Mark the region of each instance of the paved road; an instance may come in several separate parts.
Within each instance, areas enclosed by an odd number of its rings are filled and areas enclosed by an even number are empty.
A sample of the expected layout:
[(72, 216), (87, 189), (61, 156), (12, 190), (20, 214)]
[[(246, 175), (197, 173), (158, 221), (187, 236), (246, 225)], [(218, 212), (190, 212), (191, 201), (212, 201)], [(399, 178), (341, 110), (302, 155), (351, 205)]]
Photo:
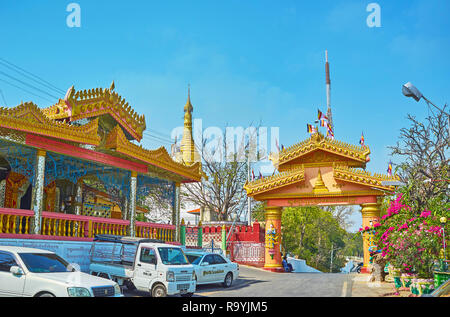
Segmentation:
[[(229, 289), (223, 288), (221, 284), (203, 285), (197, 286), (197, 290), (194, 297), (309, 297), (313, 296), (324, 297), (332, 297), (351, 296), (353, 279), (354, 275), (346, 274), (304, 273), (273, 273), (254, 268), (240, 265), (240, 276)], [(149, 296), (148, 294), (140, 292), (130, 292), (126, 290), (124, 292), (125, 296)]]

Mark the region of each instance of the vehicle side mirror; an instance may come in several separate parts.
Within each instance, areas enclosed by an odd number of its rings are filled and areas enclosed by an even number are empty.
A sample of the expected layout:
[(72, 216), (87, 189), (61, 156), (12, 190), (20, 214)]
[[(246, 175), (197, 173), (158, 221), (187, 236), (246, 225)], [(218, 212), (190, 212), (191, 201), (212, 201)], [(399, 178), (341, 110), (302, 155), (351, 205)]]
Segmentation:
[(24, 273), (22, 269), (20, 267), (16, 266), (12, 266), (10, 269), (10, 271), (13, 275), (20, 276), (24, 275)]
[(210, 264), (207, 262), (203, 262), (202, 261), (201, 266), (206, 266)]

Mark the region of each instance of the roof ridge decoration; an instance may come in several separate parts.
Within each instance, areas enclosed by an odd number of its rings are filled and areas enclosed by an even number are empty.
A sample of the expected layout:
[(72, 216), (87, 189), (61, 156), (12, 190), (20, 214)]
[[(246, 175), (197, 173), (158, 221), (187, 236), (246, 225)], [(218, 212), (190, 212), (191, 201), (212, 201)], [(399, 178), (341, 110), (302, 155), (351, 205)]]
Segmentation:
[(30, 101), (26, 103), (22, 103), (14, 108), (0, 108), (0, 127), (21, 131), (26, 133), (30, 133), (79, 143), (98, 145), (100, 142), (100, 138), (98, 135), (98, 118), (82, 126), (76, 126), (63, 122), (53, 120), (46, 115), (43, 110)]
[(167, 151), (163, 146), (155, 150), (149, 150), (142, 147), (142, 145), (137, 145), (129, 141), (126, 137), (122, 129), (117, 124), (114, 129), (107, 135), (105, 146), (106, 149), (113, 149), (117, 152), (139, 160), (149, 164), (154, 165), (178, 174), (195, 181), (200, 181), (202, 177), (201, 162), (194, 163), (193, 165), (187, 166), (181, 163), (176, 162), (172, 159)]
[(370, 153), (370, 148), (367, 146), (358, 146), (324, 137), (320, 132), (311, 135), (311, 137), (298, 143), (286, 148), (279, 152), (279, 156), (278, 161), (279, 165), (283, 164), (299, 156), (314, 151), (312, 150), (321, 149), (326, 150), (339, 155), (347, 157), (365, 164)]
[(125, 99), (114, 91), (115, 86), (113, 81), (110, 88), (98, 88), (79, 91), (75, 91), (74, 85), (69, 89), (63, 101), (67, 107), (63, 107), (61, 100), (56, 104), (48, 108), (44, 109), (44, 113), (52, 119), (58, 119), (67, 118), (71, 121), (75, 121), (81, 119), (94, 117), (106, 114), (110, 115), (135, 139), (139, 141), (142, 139), (143, 132), (146, 128), (145, 115), (138, 115), (125, 100)]
[(304, 168), (299, 168), (297, 169), (293, 169), (281, 172), (278, 174), (261, 179), (252, 182), (248, 182), (243, 186), (249, 196), (257, 194), (282, 186), (290, 185), (296, 183), (305, 179)]
[(389, 191), (394, 191), (396, 187), (392, 186), (385, 186), (381, 184), (384, 181), (390, 181), (401, 180), (397, 175), (391, 176), (386, 175), (377, 173), (372, 174), (372, 173), (362, 170), (348, 167), (343, 165), (336, 164), (333, 168), (333, 175), (335, 179), (357, 183), (362, 184), (370, 185), (370, 186)]

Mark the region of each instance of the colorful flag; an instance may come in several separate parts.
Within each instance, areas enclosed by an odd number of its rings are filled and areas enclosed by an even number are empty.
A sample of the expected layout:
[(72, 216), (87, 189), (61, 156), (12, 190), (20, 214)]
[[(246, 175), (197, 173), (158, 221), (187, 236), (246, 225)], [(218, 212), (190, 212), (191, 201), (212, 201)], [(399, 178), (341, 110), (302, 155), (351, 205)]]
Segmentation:
[(327, 137), (328, 137), (332, 139), (334, 139), (334, 133), (329, 125), (328, 127), (327, 125)]
[(327, 127), (328, 129), (329, 124), (328, 126), (328, 121), (325, 119), (321, 119), (320, 122), (320, 126), (323, 127)]
[(326, 117), (319, 109), (318, 111), (318, 120), (322, 120), (323, 119), (329, 121), (328, 117)]
[(263, 176), (261, 172), (259, 174), (259, 179), (263, 179)]
[(365, 145), (364, 141), (364, 137), (363, 133), (362, 133), (360, 141), (360, 145), (364, 147)]
[(316, 127), (313, 126), (309, 124), (307, 124), (307, 132), (311, 134), (317, 133), (317, 131)]
[(253, 168), (252, 171), (252, 183), (255, 179), (255, 176)]
[(392, 162), (390, 161), (388, 165), (388, 169), (387, 170), (388, 176), (392, 176)]

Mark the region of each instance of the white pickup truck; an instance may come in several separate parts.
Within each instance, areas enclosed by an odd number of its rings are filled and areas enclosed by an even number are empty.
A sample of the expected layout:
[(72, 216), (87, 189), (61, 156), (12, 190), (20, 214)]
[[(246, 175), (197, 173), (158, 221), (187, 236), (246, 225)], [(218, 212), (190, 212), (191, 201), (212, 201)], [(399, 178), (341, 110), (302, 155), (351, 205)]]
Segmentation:
[(38, 249), (10, 246), (0, 246), (0, 297), (122, 297), (120, 286), (115, 282), (102, 278), (97, 277), (78, 271), (70, 264), (54, 253), (49, 251)]
[(164, 297), (168, 295), (180, 295), (184, 297), (191, 297), (195, 291), (196, 285), (194, 267), (188, 261), (181, 247), (165, 243), (159, 240), (140, 238), (123, 237), (108, 235), (99, 235), (95, 237), (91, 252), (91, 261), (89, 269), (91, 274), (101, 277), (108, 278), (116, 282), (120, 285), (124, 285), (129, 289), (135, 289), (148, 292), (154, 297)]

